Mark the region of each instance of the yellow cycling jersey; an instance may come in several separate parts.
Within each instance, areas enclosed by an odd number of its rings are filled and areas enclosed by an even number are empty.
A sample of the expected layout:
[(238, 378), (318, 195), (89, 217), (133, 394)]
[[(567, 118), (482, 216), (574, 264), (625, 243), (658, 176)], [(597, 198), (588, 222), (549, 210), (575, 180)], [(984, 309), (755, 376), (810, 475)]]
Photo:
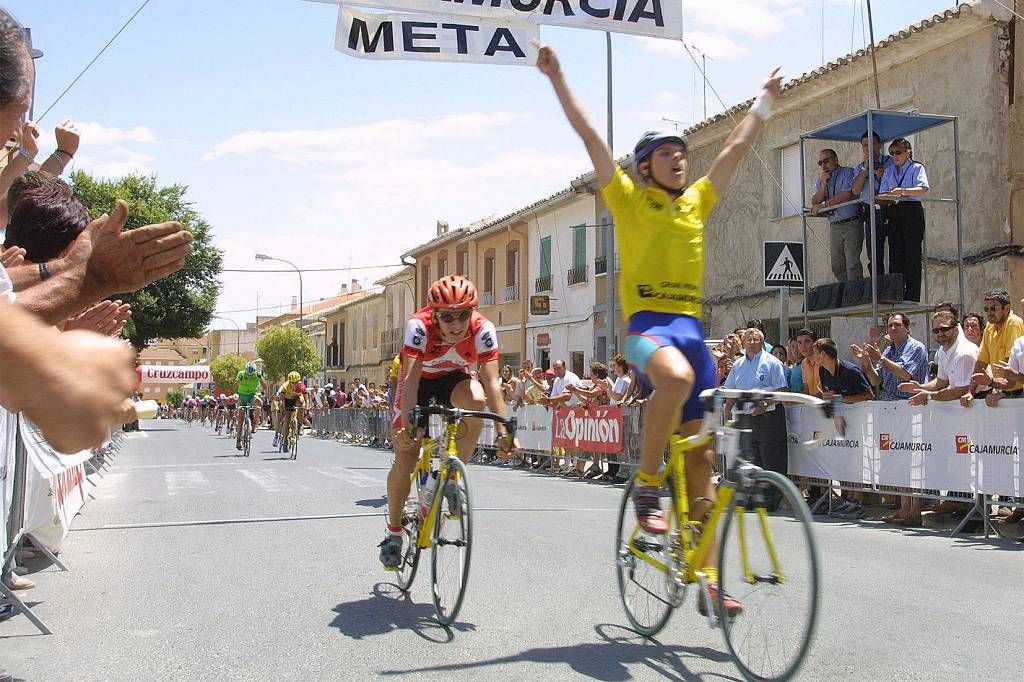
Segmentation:
[(388, 379), (390, 380), (397, 379), (400, 370), (401, 364), (401, 358), (400, 354), (395, 356), (390, 366), (388, 374)]
[(284, 382), (279, 389), (278, 393), (285, 398), (291, 399), (299, 396), (300, 395), (296, 389), (299, 382), (292, 383), (290, 382)]
[(614, 177), (602, 190), (603, 199), (614, 218), (616, 239), (620, 257), (620, 297), (626, 319), (641, 311), (673, 313), (699, 318), (702, 314), (704, 259), (703, 251), (705, 222), (718, 201), (717, 192), (706, 175), (686, 188), (682, 195), (673, 201), (667, 192), (655, 187), (640, 188), (621, 168), (616, 168)]

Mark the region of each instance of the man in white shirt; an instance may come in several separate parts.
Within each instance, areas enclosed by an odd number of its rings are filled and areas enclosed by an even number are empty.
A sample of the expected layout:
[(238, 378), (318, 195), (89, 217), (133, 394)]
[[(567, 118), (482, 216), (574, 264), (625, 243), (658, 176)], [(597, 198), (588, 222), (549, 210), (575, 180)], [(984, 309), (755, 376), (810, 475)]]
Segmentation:
[[(578, 375), (566, 369), (564, 361), (558, 360), (553, 363), (552, 368), (555, 376), (551, 384), (551, 391), (549, 395), (541, 399), (541, 404), (554, 409), (561, 406), (576, 406), (579, 402), (579, 398), (572, 392), (567, 387), (578, 385), (580, 381)], [(577, 459), (577, 450), (564, 450), (565, 462), (561, 469), (561, 473), (582, 475), (583, 471), (581, 467), (585, 462)], [(556, 468), (558, 460), (555, 456), (552, 463), (552, 469)]]
[(556, 377), (552, 383), (550, 395), (542, 401), (548, 407), (574, 406), (579, 403), (578, 397), (568, 390), (569, 386), (577, 386), (580, 382), (578, 375), (566, 369), (564, 361), (557, 360), (552, 367)]
[(979, 353), (979, 348), (966, 337), (959, 325), (956, 310), (950, 305), (946, 305), (932, 316), (932, 332), (940, 346), (936, 353), (936, 359), (938, 370), (936, 378), (923, 384), (915, 381), (901, 383), (897, 388), (901, 391), (912, 394), (908, 402), (912, 405), (925, 405), (931, 399), (942, 401), (954, 401), (969, 392), (974, 365)]

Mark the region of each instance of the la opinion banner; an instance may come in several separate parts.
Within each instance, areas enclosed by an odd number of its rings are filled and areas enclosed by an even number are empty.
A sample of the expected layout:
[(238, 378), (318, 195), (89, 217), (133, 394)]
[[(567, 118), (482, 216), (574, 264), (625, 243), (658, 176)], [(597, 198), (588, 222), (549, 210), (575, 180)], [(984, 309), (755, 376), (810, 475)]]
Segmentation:
[[(847, 422), (846, 436), (832, 436), (820, 448), (791, 447), (789, 462), (791, 474), (836, 480), (919, 489), (934, 489), (1016, 496), (1021, 496), (1024, 486), (1020, 448), (1024, 434), (1024, 400), (1004, 400), (994, 409), (980, 404), (966, 410), (957, 403), (930, 402), (928, 406), (911, 406), (903, 402), (869, 402), (848, 407), (844, 412)], [(801, 440), (808, 440), (822, 431), (832, 433), (831, 425), (814, 416), (816, 411), (802, 413)]]
[(141, 365), (141, 382), (149, 384), (174, 384), (178, 385), (186, 383), (212, 383), (213, 379), (209, 366), (197, 365), (173, 366)]
[(552, 444), (557, 447), (594, 452), (619, 453), (623, 448), (623, 418), (622, 409), (618, 407), (562, 407), (555, 410), (553, 417), (552, 432)]
[(671, 39), (682, 38), (682, 3), (678, 0), (348, 0), (312, 0), (337, 4), (348, 4), (394, 11), (406, 11), (438, 16), (448, 20), (452, 17), (477, 17), (502, 25), (545, 24)]
[(342, 5), (339, 9), (335, 48), (339, 51), (359, 57), (383, 60), (396, 59), (533, 66), (537, 59), (537, 50), (530, 41), (540, 36), (536, 25), (506, 25), (488, 18), (455, 18), (433, 15), (395, 14), (372, 14), (360, 12)]

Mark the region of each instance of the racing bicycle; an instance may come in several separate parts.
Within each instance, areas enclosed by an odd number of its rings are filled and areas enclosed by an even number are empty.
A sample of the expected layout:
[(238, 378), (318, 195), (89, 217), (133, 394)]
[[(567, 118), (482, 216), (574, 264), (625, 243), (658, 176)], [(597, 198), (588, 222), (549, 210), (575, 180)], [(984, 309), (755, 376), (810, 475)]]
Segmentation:
[(461, 608), (467, 587), (472, 545), (472, 508), (465, 463), (458, 457), (457, 439), (461, 421), (465, 418), (477, 418), (505, 424), (510, 434), (516, 433), (516, 420), (504, 418), (494, 413), (431, 405), (414, 407), (409, 420), (416, 425), (422, 416), (439, 415), (444, 419), (445, 427), (440, 440), (425, 434), (421, 442), (419, 459), (412, 473), (413, 489), (417, 494), (407, 499), (402, 519), (403, 547), (398, 572), (398, 586), (404, 593), (410, 589), (416, 574), (421, 551), (431, 549), (431, 577), (432, 597), (438, 621), (447, 626), (454, 622)]
[[(800, 492), (785, 475), (760, 468), (748, 461), (749, 409), (756, 401), (791, 402), (815, 407), (841, 431), (844, 425), (833, 404), (807, 395), (779, 392), (710, 389), (700, 393), (707, 412), (698, 434), (688, 437), (673, 435), (667, 465), (660, 474), (668, 529), (662, 535), (645, 532), (637, 522), (632, 499), (635, 476), (628, 482), (620, 508), (615, 547), (619, 593), (629, 622), (639, 634), (650, 637), (662, 630), (674, 609), (683, 603), (688, 589), (693, 585), (711, 627), (722, 627), (728, 651), (747, 680), (787, 680), (795, 674), (809, 649), (818, 615), (819, 566), (810, 513)], [(685, 455), (688, 450), (708, 447), (717, 437), (726, 457), (725, 473), (717, 487), (717, 499), (705, 518), (691, 518), (686, 486)], [(713, 598), (703, 568), (717, 538), (720, 546), (718, 594)], [(720, 426), (722, 408), (726, 399), (736, 400), (736, 428)], [(729, 618), (724, 601), (729, 595), (743, 603), (743, 611)], [(804, 444), (813, 447), (826, 439), (832, 429), (816, 432), (816, 439)]]

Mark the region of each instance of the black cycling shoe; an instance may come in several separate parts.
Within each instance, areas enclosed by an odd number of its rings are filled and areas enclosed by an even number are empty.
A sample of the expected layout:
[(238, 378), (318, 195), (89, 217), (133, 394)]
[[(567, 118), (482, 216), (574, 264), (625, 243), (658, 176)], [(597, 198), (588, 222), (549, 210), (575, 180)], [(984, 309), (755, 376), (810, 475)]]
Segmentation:
[(400, 536), (396, 536), (389, 533), (379, 545), (380, 549), (380, 553), (379, 558), (385, 569), (389, 571), (397, 571), (401, 565), (402, 557), (402, 540)]

